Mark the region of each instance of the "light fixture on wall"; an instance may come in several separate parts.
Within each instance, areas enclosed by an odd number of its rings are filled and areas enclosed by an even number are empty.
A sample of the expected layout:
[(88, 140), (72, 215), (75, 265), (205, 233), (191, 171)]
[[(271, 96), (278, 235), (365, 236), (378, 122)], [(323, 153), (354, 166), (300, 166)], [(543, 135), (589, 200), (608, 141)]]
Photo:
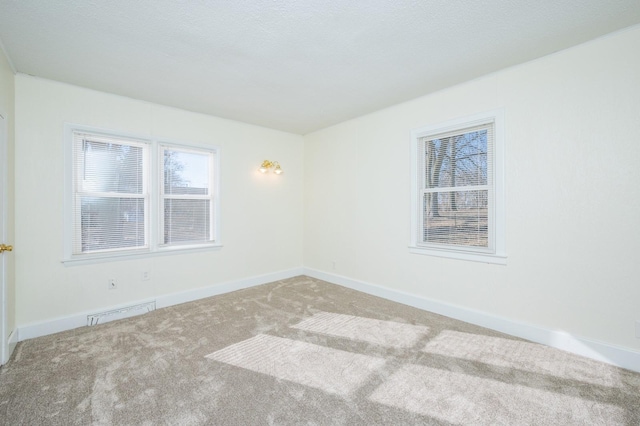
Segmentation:
[(264, 160), (261, 165), (259, 169), (260, 173), (266, 173), (273, 168), (273, 172), (278, 175), (283, 173), (283, 171), (278, 161), (274, 161)]

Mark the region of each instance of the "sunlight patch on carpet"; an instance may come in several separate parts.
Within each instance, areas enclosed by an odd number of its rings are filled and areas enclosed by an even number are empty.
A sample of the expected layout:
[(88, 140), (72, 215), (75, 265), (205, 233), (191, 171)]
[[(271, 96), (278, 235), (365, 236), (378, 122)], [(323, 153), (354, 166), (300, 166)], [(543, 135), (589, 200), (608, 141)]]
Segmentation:
[(291, 327), (317, 333), (346, 338), (389, 347), (402, 348), (411, 348), (422, 338), (428, 335), (429, 331), (428, 327), (361, 317), (349, 315), (324, 312), (320, 312)]
[(267, 375), (322, 390), (328, 393), (345, 396), (356, 390), (365, 383), (373, 372), (383, 366), (384, 359), (334, 349), (294, 340), (261, 334), (252, 338), (227, 347), (206, 356), (206, 358)]
[(390, 377), (371, 394), (370, 401), (432, 417), (455, 424), (555, 424), (570, 425), (601, 424), (604, 418), (611, 424), (623, 424), (625, 411), (620, 407), (540, 389), (506, 383), (465, 374), (411, 364), (404, 366)]
[(603, 363), (535, 343), (482, 335), (445, 330), (429, 342), (423, 350), (424, 352), (479, 362), (491, 365), (521, 370), (571, 380), (576, 380), (587, 383), (611, 387), (620, 386), (618, 375), (615, 369)]

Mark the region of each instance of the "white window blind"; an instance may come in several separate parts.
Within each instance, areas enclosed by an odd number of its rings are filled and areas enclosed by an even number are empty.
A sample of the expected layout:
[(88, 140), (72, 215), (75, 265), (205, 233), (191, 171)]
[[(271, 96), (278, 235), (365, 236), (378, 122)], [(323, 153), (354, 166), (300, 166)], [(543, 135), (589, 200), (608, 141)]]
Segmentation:
[(166, 142), (107, 131), (68, 123), (65, 127), (66, 140), (65, 201), (65, 233), (64, 262), (91, 262), (123, 256), (130, 257), (175, 251), (190, 251), (221, 247), (219, 235), (219, 206), (218, 193), (219, 148), (206, 145), (198, 146)]
[(506, 264), (506, 229), (504, 163), (504, 111), (500, 109), (455, 119), (442, 123), (423, 127), (412, 131), (411, 228), (411, 243), (409, 249), (413, 253), (492, 263)]
[(149, 199), (147, 179), (147, 171), (148, 145), (142, 142), (79, 132), (73, 132), (74, 153), (74, 198), (73, 202), (74, 220), (73, 229), (74, 237), (73, 254), (104, 252), (115, 250), (146, 248), (148, 244), (147, 232)]
[(163, 244), (167, 245), (186, 244), (213, 241), (213, 219), (212, 215), (214, 198), (212, 193), (213, 185), (212, 179), (213, 175), (214, 159), (213, 153), (209, 151), (189, 150), (178, 149), (170, 147), (162, 147), (163, 174), (162, 191), (162, 216)]
[(490, 212), (493, 201), (493, 149), (494, 141), (493, 122), (421, 138), (419, 142), (420, 170), (425, 171), (420, 176), (422, 191), (421, 215), (423, 223), (418, 239), (423, 243), (492, 249), (490, 234)]

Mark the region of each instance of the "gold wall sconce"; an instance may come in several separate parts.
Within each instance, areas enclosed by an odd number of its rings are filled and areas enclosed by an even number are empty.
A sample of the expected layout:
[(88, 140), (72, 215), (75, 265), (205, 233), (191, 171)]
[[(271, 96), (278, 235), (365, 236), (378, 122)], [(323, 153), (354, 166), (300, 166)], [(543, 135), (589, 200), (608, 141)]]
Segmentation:
[(259, 169), (260, 173), (266, 173), (273, 168), (273, 172), (278, 175), (283, 173), (283, 171), (281, 168), (280, 164), (276, 161), (274, 161), (264, 160), (261, 165)]

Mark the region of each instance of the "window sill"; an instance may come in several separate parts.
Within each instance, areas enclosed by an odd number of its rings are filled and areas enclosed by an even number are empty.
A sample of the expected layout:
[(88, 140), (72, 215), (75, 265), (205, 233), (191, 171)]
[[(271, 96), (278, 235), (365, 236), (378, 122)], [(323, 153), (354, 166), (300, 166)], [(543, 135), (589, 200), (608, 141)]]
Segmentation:
[(409, 249), (410, 253), (416, 254), (433, 256), (470, 261), (503, 265), (507, 265), (507, 256), (503, 255), (484, 253), (457, 251), (414, 246), (410, 246)]
[(91, 264), (117, 261), (132, 260), (161, 256), (172, 255), (195, 253), (208, 251), (219, 250), (224, 246), (220, 244), (208, 244), (206, 245), (192, 245), (165, 247), (161, 247), (154, 251), (138, 251), (114, 253), (80, 255), (71, 258), (63, 259), (62, 263), (66, 266), (86, 265)]

